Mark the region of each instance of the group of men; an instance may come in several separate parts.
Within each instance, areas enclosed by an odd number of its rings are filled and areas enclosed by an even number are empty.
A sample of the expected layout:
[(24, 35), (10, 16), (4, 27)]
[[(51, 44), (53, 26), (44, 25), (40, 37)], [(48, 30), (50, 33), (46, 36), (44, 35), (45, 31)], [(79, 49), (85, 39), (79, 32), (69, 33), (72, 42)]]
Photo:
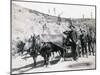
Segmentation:
[(71, 44), (70, 43), (71, 46), (72, 56), (75, 61), (79, 55), (79, 57), (82, 56), (84, 57), (86, 54), (87, 58), (89, 54), (90, 56), (92, 52), (93, 56), (95, 52), (94, 49), (95, 51), (94, 45), (96, 44), (96, 40), (95, 37), (97, 36), (93, 35), (93, 33), (96, 34), (92, 31), (93, 30), (89, 28), (88, 31), (90, 32), (86, 32), (85, 30), (80, 29), (79, 33), (80, 32), (81, 33), (80, 36), (76, 30), (75, 26), (72, 25), (70, 28), (72, 30), (67, 32), (68, 31), (66, 31), (63, 33), (67, 35), (67, 38), (65, 43), (67, 43), (69, 40)]

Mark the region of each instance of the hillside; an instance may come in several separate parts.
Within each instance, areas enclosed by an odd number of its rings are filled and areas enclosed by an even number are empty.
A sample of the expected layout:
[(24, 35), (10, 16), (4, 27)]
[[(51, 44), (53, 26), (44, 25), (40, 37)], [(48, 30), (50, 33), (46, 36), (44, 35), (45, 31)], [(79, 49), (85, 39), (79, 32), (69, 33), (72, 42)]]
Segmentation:
[[(20, 6), (13, 3), (12, 6), (12, 47), (15, 47), (11, 49), (15, 49), (16, 44), (19, 40), (23, 40), (24, 41), (28, 39), (32, 34), (33, 36), (33, 32), (35, 35), (41, 35), (41, 36), (41, 39), (44, 41), (56, 41), (60, 39), (61, 42), (63, 40), (61, 40), (62, 38), (62, 32), (66, 30), (70, 30), (68, 27), (69, 24), (67, 23), (66, 25), (63, 21), (60, 26), (59, 24), (58, 26), (57, 22), (57, 18), (58, 19), (56, 16), (52, 16), (47, 14), (41, 13), (37, 11), (25, 8)], [(68, 21), (71, 19), (67, 19)], [(64, 21), (64, 19), (61, 20)], [(44, 36), (42, 36), (42, 35), (46, 35)], [(59, 36), (61, 37), (56, 37)]]
[[(19, 40), (23, 40), (24, 41), (30, 38), (31, 34), (32, 36), (34, 32), (35, 35), (39, 35), (41, 36), (41, 40), (45, 41), (60, 42), (61, 45), (62, 39), (63, 34), (62, 33), (67, 30), (69, 31), (70, 21), (74, 22), (73, 23), (73, 25), (75, 25), (77, 29), (78, 32), (80, 26), (84, 28), (84, 24), (90, 26), (95, 30), (95, 20), (93, 19), (73, 19), (65, 18), (61, 18), (61, 22), (59, 26), (58, 22), (58, 18), (59, 17), (50, 15), (43, 13), (42, 13), (38, 11), (22, 7), (13, 3), (12, 4), (12, 51), (15, 51), (16, 49), (16, 44)], [(86, 27), (85, 28), (86, 30)]]
[[(46, 25), (46, 28), (44, 29), (48, 28), (48, 31), (46, 31), (47, 33), (56, 34), (62, 30), (62, 32), (64, 28), (65, 28), (64, 24), (65, 23), (61, 23), (64, 25), (59, 26), (60, 25), (55, 24), (57, 23), (57, 17), (48, 15), (43, 13), (41, 13), (37, 11), (21, 7), (15, 4), (12, 4), (12, 31), (13, 39), (19, 38), (23, 38), (27, 37), (33, 33), (37, 34), (36, 35), (40, 34), (44, 34), (42, 33), (43, 31), (43, 25), (47, 24)], [(66, 25), (66, 29), (68, 30), (68, 28)], [(63, 26), (64, 26), (63, 28), (62, 26)]]

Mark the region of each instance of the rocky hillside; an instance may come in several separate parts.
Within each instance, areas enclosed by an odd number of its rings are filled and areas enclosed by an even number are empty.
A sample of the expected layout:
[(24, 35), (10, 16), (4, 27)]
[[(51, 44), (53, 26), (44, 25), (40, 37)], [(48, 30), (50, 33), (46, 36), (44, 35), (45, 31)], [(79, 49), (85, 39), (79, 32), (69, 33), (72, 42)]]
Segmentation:
[[(68, 18), (61, 18), (60, 26), (58, 23), (58, 18), (59, 17), (50, 15), (43, 13), (42, 13), (38, 11), (22, 7), (13, 3), (12, 4), (12, 51), (15, 51), (16, 49), (16, 44), (19, 40), (23, 40), (24, 41), (28, 39), (28, 37), (29, 39), (31, 35), (36, 34), (34, 35), (39, 35), (41, 36), (41, 40), (46, 41), (61, 42), (62, 42), (62, 38), (63, 34), (62, 33), (67, 30), (69, 31), (70, 29), (69, 30), (70, 22), (71, 20)], [(95, 20), (89, 20), (85, 19), (87, 20), (77, 19), (72, 19), (73, 25), (77, 26), (77, 28), (78, 30), (80, 25), (81, 27), (85, 25), (83, 24), (86, 24), (92, 26), (94, 29), (95, 25)]]
[[(63, 21), (62, 25), (58, 25), (57, 22), (58, 17), (57, 19), (57, 17), (42, 13), (39, 12), (34, 10), (29, 9), (19, 6), (15, 4), (12, 4), (12, 36), (13, 34), (12, 38), (15, 39), (20, 39), (18, 38), (22, 39), (29, 36), (30, 34), (31, 36), (34, 32), (36, 35), (40, 34), (44, 34), (43, 32), (43, 28), (44, 26), (44, 31), (50, 34), (56, 34), (60, 33), (65, 30), (67, 29), (68, 31), (68, 23), (65, 27), (65, 23)], [(66, 20), (64, 18), (63, 17), (62, 21)], [(68, 19), (67, 19), (68, 21), (70, 20)]]
[[(53, 16), (39, 12), (35, 10), (33, 10), (26, 8), (20, 6), (13, 3), (12, 6), (12, 48), (13, 46), (12, 50), (14, 49), (15, 51), (16, 47), (15, 49), (16, 44), (19, 40), (23, 40), (24, 41), (28, 39), (29, 37), (30, 39), (30, 36), (34, 34), (36, 35), (40, 35), (42, 40), (45, 41), (62, 41), (62, 35), (63, 37), (62, 33), (63, 31), (70, 30), (68, 27), (69, 25), (70, 19), (68, 19), (62, 18), (61, 21), (62, 21), (60, 26), (57, 22), (58, 18), (59, 17)], [(66, 19), (66, 23), (64, 22)]]

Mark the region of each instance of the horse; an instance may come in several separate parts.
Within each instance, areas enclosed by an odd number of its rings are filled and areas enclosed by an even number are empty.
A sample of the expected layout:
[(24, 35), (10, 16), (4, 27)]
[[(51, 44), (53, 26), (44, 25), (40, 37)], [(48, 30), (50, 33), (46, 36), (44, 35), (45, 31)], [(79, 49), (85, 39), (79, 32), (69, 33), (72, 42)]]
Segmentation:
[(25, 43), (23, 41), (19, 41), (17, 45), (17, 53), (19, 53), (23, 54), (24, 50)]
[(33, 59), (34, 63), (34, 67), (36, 67), (36, 59), (38, 55), (38, 51), (39, 52), (37, 48), (37, 43), (36, 38), (38, 38), (34, 35), (32, 36), (31, 36), (26, 44), (25, 48), (24, 46), (26, 53), (27, 51), (26, 55), (29, 54)]
[[(50, 60), (49, 62), (50, 59), (50, 55), (51, 57), (52, 52), (59, 52), (60, 57), (65, 58), (65, 56), (66, 50), (61, 47), (58, 46), (51, 42), (43, 42), (43, 45), (40, 51), (40, 55), (44, 58), (44, 65), (46, 65), (46, 68), (49, 63), (50, 65)], [(65, 59), (64, 58), (64, 60), (65, 60)]]
[(50, 44), (46, 43), (48, 42), (43, 42), (43, 45), (40, 50), (40, 54), (44, 59), (44, 65), (46, 65), (46, 68), (49, 63), (49, 59), (51, 55), (51, 48)]

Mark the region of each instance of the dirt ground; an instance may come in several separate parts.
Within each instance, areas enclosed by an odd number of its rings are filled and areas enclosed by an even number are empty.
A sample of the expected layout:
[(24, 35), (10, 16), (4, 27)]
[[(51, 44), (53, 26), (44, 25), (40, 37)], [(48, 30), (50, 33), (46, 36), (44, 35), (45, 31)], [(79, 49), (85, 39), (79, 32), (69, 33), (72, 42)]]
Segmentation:
[(22, 73), (29, 73), (42, 72), (46, 72), (50, 71), (48, 72), (53, 71), (60, 71), (67, 70), (65, 71), (72, 70), (78, 70), (91, 69), (95, 69), (95, 56), (89, 56), (88, 58), (86, 57), (81, 57), (77, 59), (79, 60), (75, 61), (71, 59), (73, 58), (66, 58), (66, 59), (64, 62), (63, 59), (57, 56), (51, 60), (50, 59), (50, 63), (47, 68), (45, 65), (44, 67), (43, 62), (43, 58), (40, 56), (37, 57), (37, 65), (35, 68), (33, 65), (33, 59), (31, 57), (24, 59), (26, 57), (18, 56), (17, 58), (13, 58), (12, 61), (12, 72), (13, 74)]

